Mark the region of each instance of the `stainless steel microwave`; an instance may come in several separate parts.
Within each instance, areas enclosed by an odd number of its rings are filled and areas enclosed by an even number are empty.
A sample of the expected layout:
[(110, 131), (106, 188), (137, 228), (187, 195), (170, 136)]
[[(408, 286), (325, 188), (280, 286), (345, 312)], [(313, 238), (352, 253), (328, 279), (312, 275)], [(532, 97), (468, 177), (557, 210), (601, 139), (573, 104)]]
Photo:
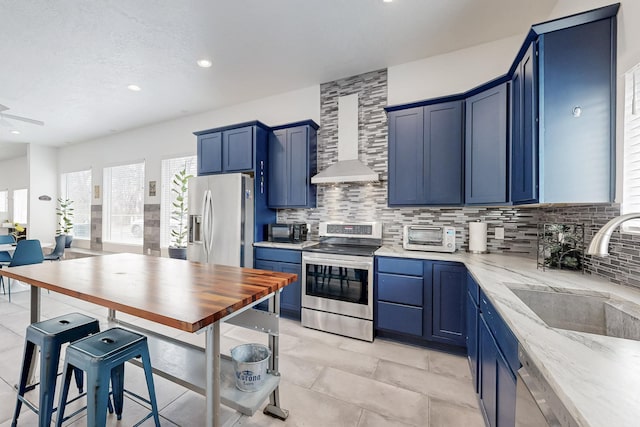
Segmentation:
[(407, 250), (432, 251), (435, 252), (455, 252), (456, 249), (455, 240), (456, 231), (454, 227), (446, 226), (413, 226), (409, 225), (404, 227), (403, 240), (403, 248)]
[(278, 242), (300, 243), (307, 240), (308, 226), (304, 223), (293, 223), (289, 224), (267, 224), (266, 229), (267, 241)]

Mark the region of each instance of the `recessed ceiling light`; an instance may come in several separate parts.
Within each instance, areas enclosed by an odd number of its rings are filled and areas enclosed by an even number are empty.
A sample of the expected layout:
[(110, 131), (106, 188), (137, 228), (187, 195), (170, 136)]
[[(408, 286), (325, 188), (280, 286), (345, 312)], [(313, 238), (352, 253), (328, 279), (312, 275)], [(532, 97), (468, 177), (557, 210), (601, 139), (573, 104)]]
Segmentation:
[(388, 3), (392, 2), (394, 0), (383, 0), (383, 2)]
[(10, 132), (13, 134), (17, 135), (21, 133), (20, 131), (16, 130), (11, 130)]
[(199, 66), (202, 68), (208, 68), (212, 66), (212, 61), (207, 59), (201, 59), (197, 61), (198, 66)]
[(136, 91), (136, 92), (141, 90), (142, 89), (138, 86), (139, 85), (131, 84), (127, 86), (128, 89), (132, 91)]

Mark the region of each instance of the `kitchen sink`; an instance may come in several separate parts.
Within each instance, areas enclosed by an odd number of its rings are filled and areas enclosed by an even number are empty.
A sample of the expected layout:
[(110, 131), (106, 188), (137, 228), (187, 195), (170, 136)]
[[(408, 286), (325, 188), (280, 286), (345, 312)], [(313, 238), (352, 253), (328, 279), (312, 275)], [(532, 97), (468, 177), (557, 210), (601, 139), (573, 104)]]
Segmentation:
[(640, 340), (640, 306), (631, 302), (615, 299), (600, 293), (578, 292), (574, 291), (568, 292), (557, 291), (550, 288), (543, 290), (512, 286), (508, 286), (512, 292), (525, 304), (543, 321), (549, 326), (555, 328), (635, 340)]

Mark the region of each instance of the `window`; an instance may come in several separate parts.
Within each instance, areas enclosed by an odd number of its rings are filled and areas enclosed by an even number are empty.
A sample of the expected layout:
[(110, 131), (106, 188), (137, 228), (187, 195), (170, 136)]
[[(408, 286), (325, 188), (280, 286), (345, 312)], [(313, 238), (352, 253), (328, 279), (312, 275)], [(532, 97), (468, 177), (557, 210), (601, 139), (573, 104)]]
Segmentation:
[(12, 221), (17, 223), (26, 224), (28, 220), (28, 189), (18, 189), (13, 191), (13, 217)]
[(73, 235), (77, 238), (86, 239), (90, 239), (91, 209), (91, 170), (74, 172), (61, 174), (61, 194), (62, 198), (73, 200)]
[[(635, 212), (640, 212), (640, 63), (625, 74), (624, 129), (623, 201), (621, 209), (623, 214)], [(623, 227), (625, 231), (640, 232), (640, 220), (624, 222)]]
[(161, 204), (160, 241), (161, 247), (168, 247), (171, 242), (171, 229), (176, 227), (176, 221), (171, 219), (171, 213), (176, 196), (172, 190), (172, 183), (174, 175), (185, 168), (187, 173), (194, 176), (197, 174), (196, 167), (197, 156), (186, 156), (188, 157), (173, 158), (162, 161), (162, 183)]
[(2, 217), (2, 219), (7, 219), (8, 214), (9, 210), (8, 203), (8, 190), (4, 190), (0, 191), (0, 217)]
[(144, 219), (144, 162), (106, 168), (104, 170), (104, 219), (104, 240), (109, 242), (141, 245), (143, 241)]

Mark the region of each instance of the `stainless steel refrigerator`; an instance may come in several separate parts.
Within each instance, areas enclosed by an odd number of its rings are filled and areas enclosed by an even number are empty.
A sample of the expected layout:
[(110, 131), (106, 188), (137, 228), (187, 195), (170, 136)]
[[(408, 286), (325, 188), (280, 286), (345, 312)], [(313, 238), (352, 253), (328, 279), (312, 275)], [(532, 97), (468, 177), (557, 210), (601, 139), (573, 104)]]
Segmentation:
[(215, 264), (246, 267), (253, 267), (253, 247), (254, 211), (253, 178), (247, 175), (239, 174), (220, 174), (222, 175), (200, 176), (189, 179), (188, 187), (189, 223), (187, 254), (187, 260)]

